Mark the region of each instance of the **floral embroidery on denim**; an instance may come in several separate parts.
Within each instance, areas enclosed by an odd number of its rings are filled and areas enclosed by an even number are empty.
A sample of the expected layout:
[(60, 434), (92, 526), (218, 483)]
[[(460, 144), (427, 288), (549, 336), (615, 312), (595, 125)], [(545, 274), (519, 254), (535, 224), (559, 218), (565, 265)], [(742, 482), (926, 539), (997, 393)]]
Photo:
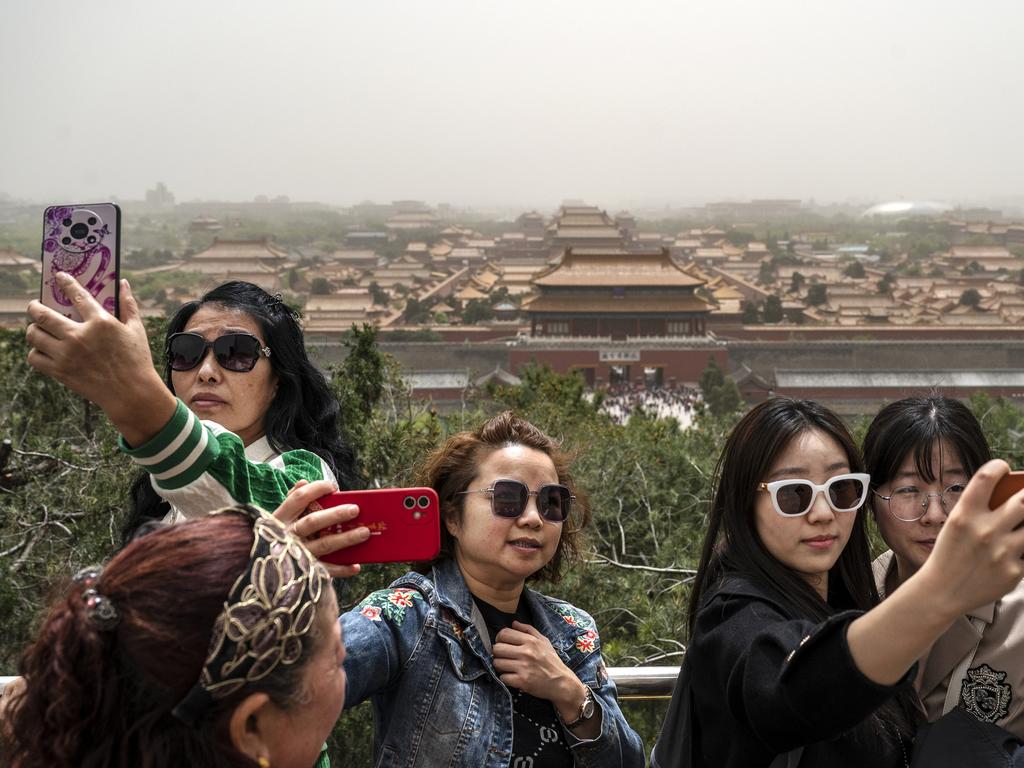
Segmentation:
[(596, 631), (591, 629), (578, 636), (575, 642), (577, 649), (584, 653), (594, 652), (598, 636)]
[(546, 607), (557, 615), (568, 624), (583, 631), (595, 628), (594, 622), (588, 615), (568, 604), (562, 603), (546, 602)]
[(423, 596), (417, 590), (405, 588), (397, 588), (390, 590), (383, 590), (372, 593), (361, 602), (358, 607), (359, 613), (371, 621), (380, 621), (382, 617), (392, 623), (399, 626), (403, 623), (408, 608), (413, 606), (415, 600), (423, 600)]
[(575, 641), (575, 647), (583, 653), (591, 653), (597, 648), (598, 636), (594, 622), (588, 615), (568, 604), (564, 603), (547, 602), (546, 607), (561, 618), (564, 622), (581, 631)]

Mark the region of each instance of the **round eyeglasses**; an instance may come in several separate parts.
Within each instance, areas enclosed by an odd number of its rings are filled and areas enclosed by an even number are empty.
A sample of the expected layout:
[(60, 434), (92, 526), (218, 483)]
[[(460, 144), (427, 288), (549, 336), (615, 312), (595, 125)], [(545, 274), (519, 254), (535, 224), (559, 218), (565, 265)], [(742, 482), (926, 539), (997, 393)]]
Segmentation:
[(915, 486), (907, 486), (894, 489), (888, 496), (872, 491), (877, 497), (886, 501), (891, 515), (898, 520), (905, 522), (915, 522), (925, 516), (932, 498), (938, 498), (944, 513), (948, 514), (959, 500), (966, 486), (962, 483), (956, 483), (946, 487), (943, 491), (936, 493), (925, 492)]

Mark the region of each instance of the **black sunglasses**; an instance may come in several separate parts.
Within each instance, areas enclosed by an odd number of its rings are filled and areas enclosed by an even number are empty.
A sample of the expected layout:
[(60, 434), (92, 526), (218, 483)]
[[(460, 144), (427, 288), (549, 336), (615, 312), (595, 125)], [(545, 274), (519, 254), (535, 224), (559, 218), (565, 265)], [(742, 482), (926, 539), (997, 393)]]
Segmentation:
[(559, 484), (545, 484), (540, 486), (537, 491), (531, 491), (525, 483), (517, 480), (502, 479), (496, 481), (488, 488), (467, 490), (456, 494), (461, 495), (472, 493), (490, 493), (492, 512), (497, 516), (505, 518), (517, 518), (525, 512), (531, 496), (537, 496), (537, 509), (542, 518), (551, 522), (563, 522), (568, 518), (572, 502), (575, 498), (567, 487)]
[(269, 347), (263, 347), (256, 337), (247, 333), (227, 333), (209, 342), (199, 334), (191, 332), (173, 333), (169, 338), (167, 344), (167, 354), (170, 367), (172, 371), (188, 371), (198, 366), (205, 356), (207, 349), (212, 347), (215, 358), (220, 366), (226, 370), (237, 372), (248, 372), (253, 370), (261, 355), (270, 358), (271, 351)]

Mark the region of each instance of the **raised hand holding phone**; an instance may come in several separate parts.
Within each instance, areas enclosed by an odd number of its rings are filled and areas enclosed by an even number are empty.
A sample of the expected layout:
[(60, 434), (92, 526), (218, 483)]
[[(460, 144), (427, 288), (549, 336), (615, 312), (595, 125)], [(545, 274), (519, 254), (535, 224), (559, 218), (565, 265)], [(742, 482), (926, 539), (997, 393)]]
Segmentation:
[(440, 551), (440, 518), (438, 496), (432, 488), (416, 487), (412, 488), (390, 488), (329, 493), (310, 505), (310, 516), (319, 514), (319, 510), (339, 509), (355, 505), (358, 509), (358, 517), (320, 528), (317, 535), (324, 541), (333, 541), (359, 527), (369, 528), (369, 536), (362, 542), (321, 556), (321, 561), (341, 565), (354, 563), (417, 562), (432, 560)]
[(348, 578), (359, 574), (360, 564), (353, 562), (339, 564), (326, 560), (324, 556), (364, 542), (370, 537), (370, 530), (364, 526), (356, 526), (339, 533), (323, 534), (324, 530), (350, 523), (359, 515), (359, 507), (353, 504), (346, 504), (309, 511), (310, 505), (338, 489), (331, 481), (323, 480), (310, 483), (301, 479), (290, 489), (286, 498), (273, 514), (278, 519), (287, 525), (293, 534), (302, 539), (312, 554), (323, 562), (331, 576), (335, 578)]
[(136, 302), (127, 281), (121, 281), (121, 308), (120, 319), (106, 312), (91, 294), (68, 274), (59, 271), (55, 277), (57, 285), (82, 318), (81, 322), (73, 320), (35, 300), (29, 303), (28, 313), (33, 321), (27, 329), (26, 338), (31, 348), (26, 361), (33, 367), (101, 407), (130, 445), (141, 445), (158, 433), (174, 413), (176, 401), (155, 370), (144, 325)]
[(41, 252), (42, 266), (40, 302), (74, 321), (83, 319), (77, 309), (61, 289), (56, 279), (58, 272), (67, 273), (87, 290), (108, 313), (118, 315), (119, 306), (121, 210), (113, 203), (50, 206), (44, 211), (43, 234)]

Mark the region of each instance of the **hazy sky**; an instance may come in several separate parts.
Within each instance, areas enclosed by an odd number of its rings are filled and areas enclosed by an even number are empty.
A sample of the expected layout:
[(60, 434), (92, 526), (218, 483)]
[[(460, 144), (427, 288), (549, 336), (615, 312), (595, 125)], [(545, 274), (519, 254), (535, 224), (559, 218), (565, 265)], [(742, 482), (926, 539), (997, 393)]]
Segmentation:
[(337, 203), (412, 198), (463, 205), (553, 205), (571, 196), (609, 207), (779, 196), (828, 201), (920, 198), (966, 203), (1024, 195), (1024, 22), (1021, 2), (921, 0), (683, 0), (650, 2), (281, 0), (92, 0), (3, 0), (0, 15), (1, 193), (44, 202), (139, 196), (161, 179), (180, 199), (248, 199), (261, 194)]

